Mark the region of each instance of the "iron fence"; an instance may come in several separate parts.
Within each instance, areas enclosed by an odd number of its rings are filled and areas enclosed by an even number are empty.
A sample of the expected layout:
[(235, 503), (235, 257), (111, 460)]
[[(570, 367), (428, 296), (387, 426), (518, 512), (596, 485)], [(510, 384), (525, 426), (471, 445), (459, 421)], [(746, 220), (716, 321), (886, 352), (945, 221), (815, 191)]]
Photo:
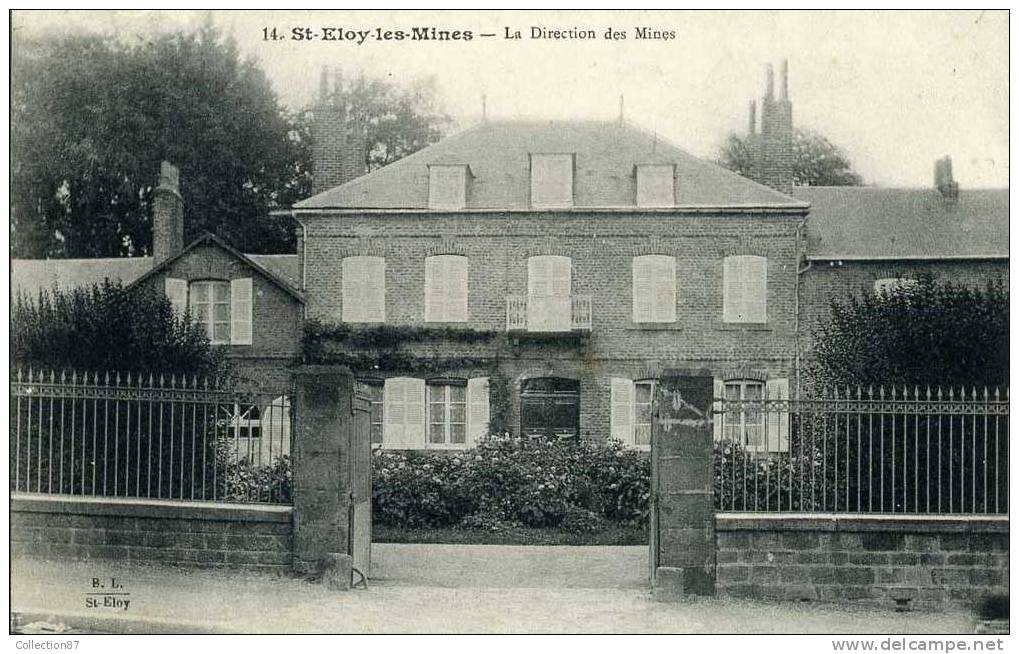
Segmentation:
[(291, 409), (287, 390), (250, 392), (227, 388), (209, 380), (139, 374), (18, 371), (12, 375), (10, 397), (10, 487), (12, 491), (90, 496), (269, 503), (289, 503), (291, 482), (290, 457)]
[(717, 398), (714, 405), (716, 443), (714, 485), (716, 507), (722, 511), (765, 511), (930, 514), (1008, 514), (1008, 389), (896, 388), (841, 388), (802, 399), (770, 398), (764, 385), (754, 398)]

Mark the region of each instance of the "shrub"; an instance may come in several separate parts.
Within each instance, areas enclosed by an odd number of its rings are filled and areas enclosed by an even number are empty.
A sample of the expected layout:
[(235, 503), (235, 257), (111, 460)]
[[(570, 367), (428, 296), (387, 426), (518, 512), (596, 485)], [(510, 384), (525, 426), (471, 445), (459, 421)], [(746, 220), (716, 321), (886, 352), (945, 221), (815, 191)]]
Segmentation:
[(65, 291), (42, 291), (34, 298), (19, 294), (12, 305), (10, 342), (12, 363), (17, 366), (58, 370), (71, 369), (81, 371), (158, 371), (157, 374), (207, 377), (222, 376), (228, 372), (223, 350), (211, 347), (202, 326), (175, 317), (166, 296), (147, 287), (125, 288), (119, 284), (106, 283)]
[(437, 527), (457, 525), (470, 528), (497, 529), (519, 524), (529, 527), (559, 527), (580, 533), (596, 529), (608, 520), (633, 525), (648, 519), (649, 469), (647, 457), (624, 449), (617, 442), (599, 443), (515, 439), (503, 436), (485, 438), (475, 449), (454, 454), (378, 452), (373, 460), (373, 496), (374, 518), (380, 524), (403, 527)]

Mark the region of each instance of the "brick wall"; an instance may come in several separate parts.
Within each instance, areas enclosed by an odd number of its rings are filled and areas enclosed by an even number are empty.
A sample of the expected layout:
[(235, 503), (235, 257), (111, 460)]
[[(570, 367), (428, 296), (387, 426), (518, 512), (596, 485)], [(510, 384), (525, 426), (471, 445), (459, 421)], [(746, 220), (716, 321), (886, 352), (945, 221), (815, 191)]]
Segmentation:
[(809, 344), (813, 327), (828, 317), (831, 298), (847, 299), (851, 296), (874, 292), (874, 283), (877, 279), (899, 277), (916, 278), (924, 274), (929, 274), (940, 280), (973, 287), (983, 287), (989, 280), (1000, 279), (1007, 284), (1009, 276), (1008, 260), (913, 261), (814, 261), (807, 272), (802, 275), (800, 292), (802, 331), (805, 344)]
[(851, 600), (894, 607), (898, 600), (913, 608), (932, 608), (971, 605), (989, 592), (1008, 592), (1008, 519), (948, 516), (934, 517), (863, 516), (719, 514), (716, 521), (717, 553), (717, 591), (719, 595), (770, 599), (840, 601)]
[(12, 555), (76, 559), (113, 559), (125, 561), (150, 561), (205, 566), (220, 566), (286, 570), (291, 566), (292, 532), (291, 507), (167, 501), (102, 498), (75, 498), (15, 493), (11, 497), (10, 529)]
[[(344, 215), (340, 218), (302, 216), (306, 228), (305, 259), (307, 317), (335, 323), (342, 319), (341, 262), (344, 256), (370, 255), (386, 257), (386, 323), (424, 326), (424, 259), (431, 254), (456, 253), (469, 257), (468, 320), (464, 328), (505, 331), (507, 295), (527, 295), (527, 256), (556, 253), (572, 257), (572, 293), (593, 296), (593, 330), (586, 340), (555, 339), (532, 342), (501, 339), (490, 345), (448, 343), (421, 345), (415, 351), (424, 356), (499, 358), (504, 373), (516, 382), (534, 376), (561, 376), (581, 380), (581, 433), (593, 437), (607, 436), (609, 380), (612, 376), (642, 378), (663, 367), (707, 368), (722, 374), (744, 367), (773, 376), (790, 376), (795, 345), (796, 227), (802, 217), (775, 214), (683, 215), (636, 212), (601, 214), (573, 212), (530, 214), (491, 213)], [(727, 253), (754, 253), (768, 257), (768, 324), (761, 326), (726, 325), (722, 321), (722, 260)], [(632, 322), (632, 260), (635, 255), (652, 253), (676, 256), (678, 322), (666, 325), (640, 325)], [(374, 377), (394, 376), (403, 371), (375, 371)], [(471, 371), (448, 371), (455, 375)]]

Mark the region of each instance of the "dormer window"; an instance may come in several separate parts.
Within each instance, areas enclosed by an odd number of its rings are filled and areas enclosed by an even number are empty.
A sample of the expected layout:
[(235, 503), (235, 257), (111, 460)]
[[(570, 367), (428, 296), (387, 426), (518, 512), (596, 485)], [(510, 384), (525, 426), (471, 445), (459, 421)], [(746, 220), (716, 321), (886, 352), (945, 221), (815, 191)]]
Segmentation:
[(466, 208), (467, 188), (469, 173), (467, 165), (429, 165), (429, 194), (428, 205), (429, 209), (450, 210), (461, 210)]
[(530, 162), (530, 192), (531, 206), (535, 208), (573, 208), (574, 164), (574, 156), (570, 154), (532, 154)]
[(675, 170), (673, 164), (646, 164), (636, 166), (636, 177), (637, 183), (636, 204), (640, 207), (670, 207), (675, 206), (675, 190), (674, 186)]

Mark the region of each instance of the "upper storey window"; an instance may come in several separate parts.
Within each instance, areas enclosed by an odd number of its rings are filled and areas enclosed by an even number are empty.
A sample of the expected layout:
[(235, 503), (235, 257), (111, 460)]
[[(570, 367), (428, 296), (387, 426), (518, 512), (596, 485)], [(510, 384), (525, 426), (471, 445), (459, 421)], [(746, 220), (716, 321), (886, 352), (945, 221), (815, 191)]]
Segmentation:
[(342, 279), (342, 316), (344, 322), (385, 322), (385, 261), (384, 257), (364, 256), (345, 257), (341, 263)]
[(671, 207), (675, 205), (675, 190), (674, 185), (675, 173), (674, 166), (670, 164), (638, 165), (636, 169), (637, 186), (636, 203), (638, 207)]
[(725, 257), (723, 272), (724, 283), (723, 290), (723, 321), (727, 323), (767, 323), (767, 258), (759, 256), (739, 255)]
[(466, 208), (468, 172), (467, 165), (429, 165), (429, 194), (428, 205), (430, 209), (449, 210), (460, 210)]
[(574, 166), (574, 156), (570, 154), (532, 154), (530, 162), (530, 192), (531, 206), (535, 208), (573, 208)]

